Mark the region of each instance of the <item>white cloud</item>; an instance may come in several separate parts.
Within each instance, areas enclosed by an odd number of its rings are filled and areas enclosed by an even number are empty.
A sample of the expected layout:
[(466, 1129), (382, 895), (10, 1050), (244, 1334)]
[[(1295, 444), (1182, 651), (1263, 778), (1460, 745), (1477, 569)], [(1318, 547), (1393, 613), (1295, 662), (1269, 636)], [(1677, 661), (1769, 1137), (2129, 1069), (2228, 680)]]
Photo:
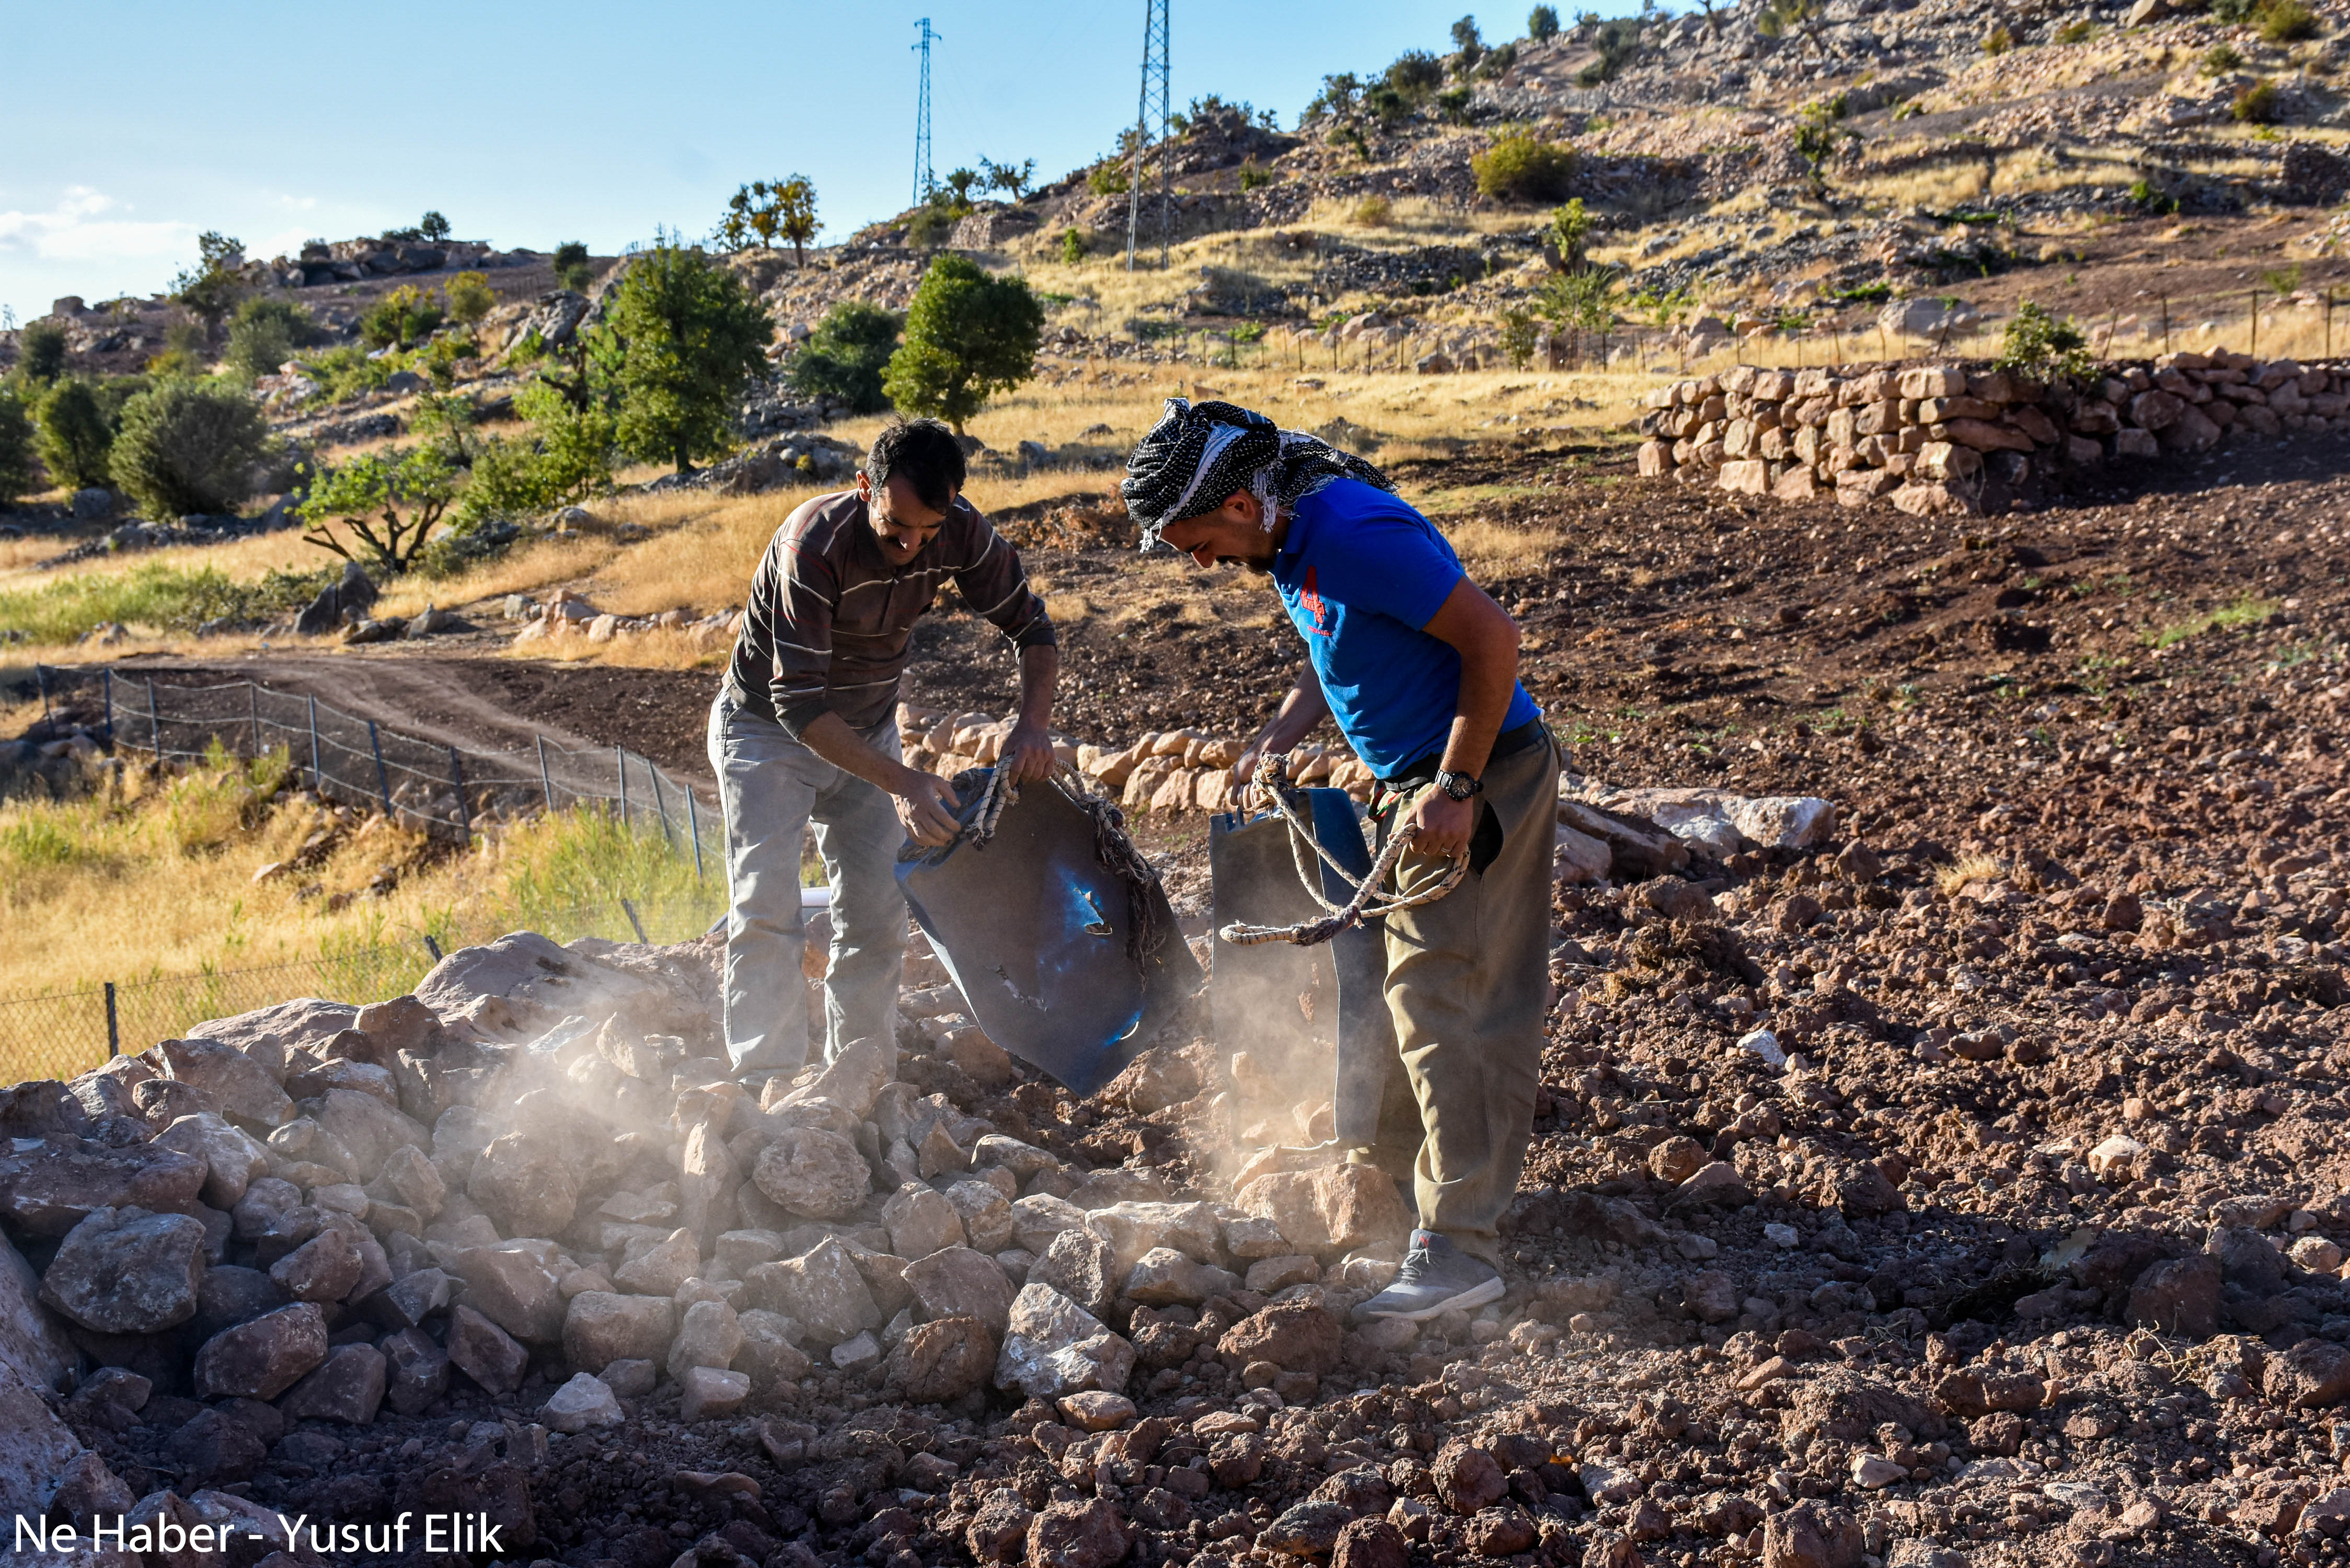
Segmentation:
[(130, 208), (86, 185), (68, 187), (47, 211), (0, 210), (0, 256), (12, 254), (50, 261), (116, 261), (192, 257), (197, 229), (192, 224), (165, 221), (139, 221), (126, 215)]

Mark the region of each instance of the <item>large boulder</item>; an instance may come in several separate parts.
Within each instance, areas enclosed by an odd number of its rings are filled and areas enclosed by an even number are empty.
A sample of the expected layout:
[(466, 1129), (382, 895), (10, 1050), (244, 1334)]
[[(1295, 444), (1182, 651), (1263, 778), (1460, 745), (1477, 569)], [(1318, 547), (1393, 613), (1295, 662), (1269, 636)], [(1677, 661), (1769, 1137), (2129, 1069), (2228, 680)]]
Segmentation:
[(265, 1400), (276, 1398), (325, 1360), (329, 1348), (324, 1313), (316, 1303), (297, 1303), (260, 1315), (214, 1334), (200, 1347), (192, 1368), (196, 1394), (204, 1399), (233, 1397)]
[(202, 1091), (222, 1113), (242, 1121), (273, 1128), (294, 1116), (294, 1103), (281, 1086), (282, 1070), (275, 1075), (262, 1064), (228, 1044), (202, 1038), (163, 1041), (154, 1049), (168, 1079), (189, 1084)]
[(445, 1348), (450, 1364), (494, 1396), (510, 1393), (520, 1386), (528, 1363), (528, 1350), (489, 1318), (467, 1305), (460, 1304), (451, 1312)]
[(1322, 1253), (1349, 1251), (1373, 1243), (1399, 1240), (1411, 1229), (1412, 1218), (1392, 1179), (1371, 1165), (1342, 1163), (1305, 1171), (1272, 1173), (1254, 1179), (1234, 1194), (1234, 1205), (1246, 1213), (1270, 1220), (1297, 1251)]
[(321, 1046), (339, 1032), (354, 1026), (360, 1009), (344, 1002), (303, 997), (244, 1013), (198, 1023), (189, 1033), (192, 1038), (225, 1044), (263, 1067), (274, 1079), (282, 1083), (290, 1052)]
[(104, 1334), (152, 1334), (193, 1318), (206, 1260), (206, 1232), (203, 1223), (183, 1214), (154, 1214), (135, 1209), (96, 1210), (68, 1234), (43, 1278), (39, 1299), (80, 1326)]
[(503, 1243), (498, 1246), (465, 1249), (452, 1261), (455, 1274), (466, 1284), (465, 1302), (507, 1332), (524, 1340), (552, 1344), (563, 1336), (567, 1311), (549, 1249), (543, 1244)]
[(664, 1363), (676, 1325), (675, 1303), (668, 1299), (590, 1291), (576, 1295), (570, 1302), (562, 1334), (565, 1356), (574, 1366), (600, 1373), (617, 1360), (641, 1360)]
[(525, 1132), (508, 1132), (493, 1139), (473, 1164), (467, 1186), (468, 1195), (515, 1235), (552, 1238), (569, 1226), (577, 1213), (578, 1192), (571, 1164), (561, 1148)]
[(373, 1345), (354, 1343), (334, 1349), (326, 1360), (279, 1400), (279, 1408), (286, 1417), (330, 1420), (359, 1427), (371, 1424), (385, 1396), (387, 1382), (387, 1357)]
[(816, 1127), (789, 1127), (761, 1153), (753, 1171), (753, 1181), (762, 1193), (792, 1214), (816, 1220), (845, 1218), (860, 1207), (870, 1187), (871, 1172), (853, 1140), (838, 1133)]
[(176, 1150), (142, 1143), (117, 1149), (78, 1138), (50, 1138), (30, 1146), (0, 1147), (0, 1220), (18, 1234), (38, 1238), (62, 1237), (99, 1208), (138, 1208), (152, 1211), (186, 1211), (197, 1202), (208, 1171), (204, 1160)]
[(965, 1316), (978, 1318), (998, 1340), (1008, 1331), (1014, 1292), (1003, 1267), (992, 1258), (965, 1247), (949, 1247), (931, 1253), (906, 1266), (903, 1278), (923, 1319)]
[(178, 1150), (205, 1161), (208, 1172), (201, 1194), (203, 1203), (224, 1211), (234, 1208), (254, 1179), (268, 1174), (268, 1157), (265, 1146), (217, 1113), (206, 1112), (178, 1118), (152, 1139), (154, 1146)]
[(744, 1276), (756, 1305), (790, 1316), (823, 1343), (838, 1345), (863, 1331), (880, 1328), (884, 1320), (855, 1258), (837, 1240), (827, 1239), (798, 1257), (754, 1266)]
[(13, 1534), (16, 1521), (39, 1518), (49, 1511), (60, 1480), (86, 1450), (44, 1400), (41, 1388), (7, 1362), (0, 1358), (0, 1517), (7, 1520)]
[(1099, 1321), (1050, 1287), (1031, 1283), (1015, 1296), (995, 1368), (996, 1386), (1048, 1401), (1092, 1388), (1121, 1392), (1134, 1366), (1134, 1351), (1127, 1341), (1108, 1332)]
[(62, 1389), (72, 1378), (81, 1358), (59, 1320), (38, 1303), (41, 1278), (6, 1239), (0, 1236), (0, 1364), (13, 1367), (24, 1381), (37, 1387)]
[(1277, 1302), (1228, 1328), (1217, 1345), (1219, 1355), (1236, 1369), (1253, 1362), (1269, 1362), (1285, 1371), (1322, 1375), (1336, 1369), (1345, 1332), (1334, 1314), (1309, 1301)]
[(892, 1351), (888, 1366), (889, 1379), (903, 1387), (906, 1399), (915, 1403), (945, 1403), (976, 1391), (985, 1384), (997, 1358), (996, 1336), (975, 1316), (940, 1317), (914, 1326)]

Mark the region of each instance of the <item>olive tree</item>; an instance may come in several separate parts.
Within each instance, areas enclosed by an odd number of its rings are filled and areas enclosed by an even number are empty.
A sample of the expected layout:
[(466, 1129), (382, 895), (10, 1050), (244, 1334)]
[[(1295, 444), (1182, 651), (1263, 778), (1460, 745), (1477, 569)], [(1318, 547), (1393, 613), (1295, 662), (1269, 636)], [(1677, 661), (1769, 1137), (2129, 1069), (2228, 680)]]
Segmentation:
[(630, 260), (610, 300), (597, 348), (607, 364), (619, 407), (615, 435), (622, 451), (645, 461), (672, 461), (679, 474), (690, 472), (694, 460), (723, 453), (729, 444), (731, 418), (744, 394), (767, 370), (764, 351), (774, 337), (773, 325), (735, 273), (699, 248), (664, 241)]
[(1044, 324), (1045, 307), (1023, 277), (992, 277), (967, 256), (947, 254), (933, 261), (916, 292), (906, 318), (903, 342), (890, 358), (883, 387), (900, 411), (945, 419), (958, 433), (991, 394), (1017, 386), (1032, 377)]
[(167, 517), (229, 511), (251, 494), (251, 470), (266, 450), (267, 429), (260, 409), (247, 394), (229, 385), (172, 378), (130, 400), (123, 409), (109, 466), (115, 486), (129, 494), (153, 516)]

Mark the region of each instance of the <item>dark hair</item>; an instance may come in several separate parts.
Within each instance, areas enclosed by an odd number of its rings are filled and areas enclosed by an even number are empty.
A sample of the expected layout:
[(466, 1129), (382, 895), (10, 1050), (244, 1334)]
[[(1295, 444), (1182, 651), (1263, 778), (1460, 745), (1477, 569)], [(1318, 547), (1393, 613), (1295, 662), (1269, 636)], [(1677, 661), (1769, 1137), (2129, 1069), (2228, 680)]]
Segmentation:
[(932, 511), (946, 512), (964, 484), (967, 472), (963, 450), (947, 426), (935, 419), (923, 418), (909, 421), (892, 419), (874, 439), (866, 470), (876, 491), (894, 473), (906, 477), (922, 504)]

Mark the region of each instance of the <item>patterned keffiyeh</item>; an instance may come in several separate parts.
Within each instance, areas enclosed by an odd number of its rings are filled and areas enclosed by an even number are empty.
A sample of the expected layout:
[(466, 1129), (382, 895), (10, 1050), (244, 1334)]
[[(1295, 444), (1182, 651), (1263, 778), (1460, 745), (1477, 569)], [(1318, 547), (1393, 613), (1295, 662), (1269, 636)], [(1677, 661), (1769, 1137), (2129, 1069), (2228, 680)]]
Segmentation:
[(1220, 400), (1193, 404), (1180, 397), (1166, 400), (1162, 417), (1130, 456), (1120, 489), (1129, 513), (1141, 530), (1141, 548), (1152, 549), (1168, 524), (1215, 510), (1236, 491), (1246, 489), (1263, 504), (1265, 529), (1272, 530), (1277, 513), (1339, 478), (1354, 478), (1392, 493), (1394, 486), (1377, 467), (1308, 433), (1282, 430), (1263, 415)]

